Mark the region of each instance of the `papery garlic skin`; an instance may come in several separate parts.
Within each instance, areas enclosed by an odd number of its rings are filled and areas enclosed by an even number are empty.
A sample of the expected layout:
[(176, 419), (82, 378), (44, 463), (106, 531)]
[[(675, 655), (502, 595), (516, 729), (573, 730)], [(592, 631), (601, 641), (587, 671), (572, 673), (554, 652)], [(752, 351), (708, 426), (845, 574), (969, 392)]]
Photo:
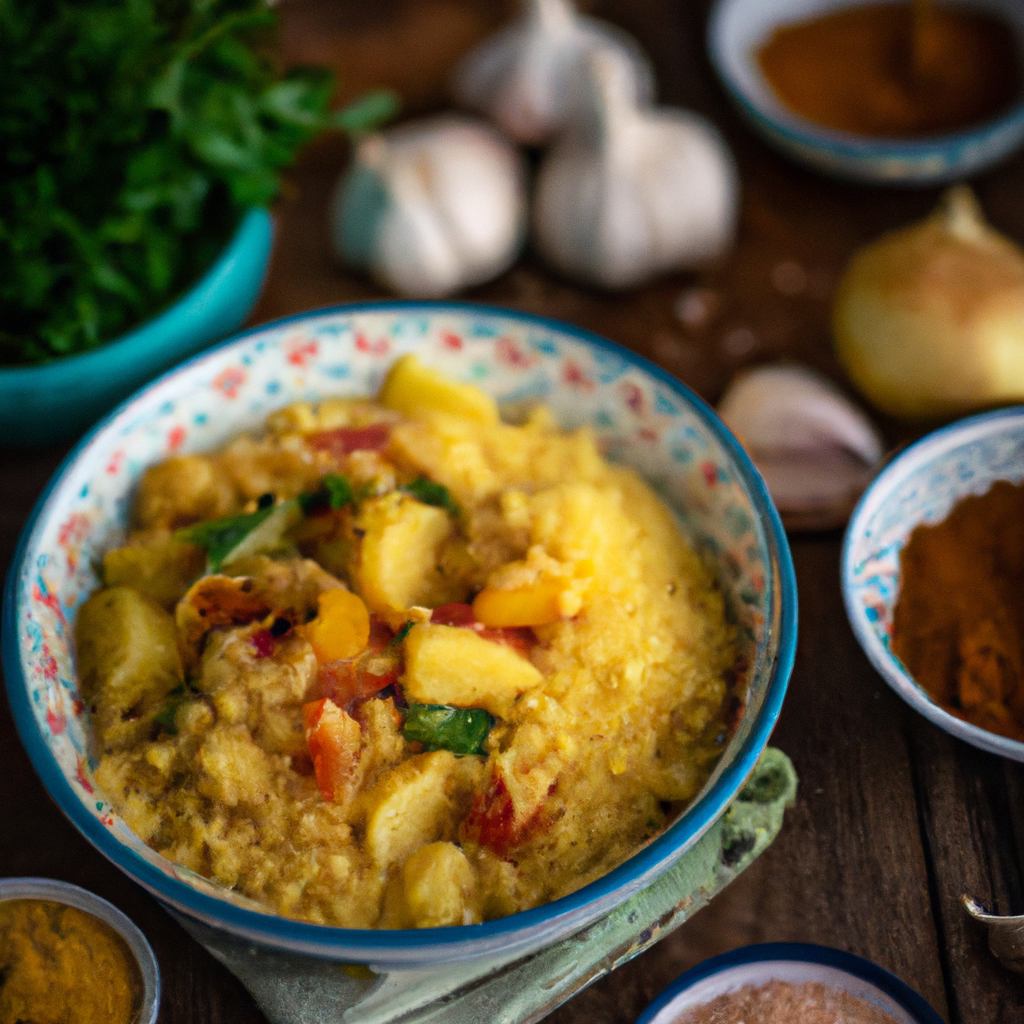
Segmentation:
[(459, 103), (488, 115), (511, 139), (530, 147), (548, 143), (564, 126), (575, 83), (587, 54), (599, 50), (609, 54), (632, 79), (637, 93), (649, 102), (654, 96), (654, 76), (649, 62), (637, 43), (628, 34), (607, 23), (577, 13), (570, 0), (526, 0), (520, 17), (463, 57), (452, 78), (452, 90)]
[(717, 406), (720, 417), (738, 435), (764, 479), (786, 527), (797, 529), (828, 529), (844, 524), (857, 499), (873, 477), (884, 456), (883, 440), (877, 428), (832, 382), (804, 366), (783, 364), (757, 367), (740, 373), (727, 389)]
[(1024, 251), (986, 224), (972, 192), (964, 185), (949, 190), (934, 213), (922, 222), (890, 233), (861, 249), (850, 262), (836, 295), (833, 319), (836, 352), (851, 380), (879, 409), (896, 416), (919, 418), (956, 414), (992, 405), (1024, 400)]
[(526, 169), (522, 155), (490, 125), (461, 115), (442, 115), (399, 126), (364, 140), (357, 149), (351, 165), (336, 187), (331, 210), (332, 244), (337, 255), (347, 265), (370, 274), (377, 281), (401, 295), (436, 299), (497, 276), (514, 262), (524, 243), (527, 216)]
[(721, 255), (730, 247), (734, 236), (738, 202), (738, 176), (732, 156), (718, 132), (698, 115), (671, 107), (643, 108), (629, 80), (615, 62), (598, 53), (590, 58), (590, 71), (578, 95), (579, 107), (571, 127), (543, 162), (537, 179), (532, 220), (533, 237), (539, 252), (556, 269), (573, 279), (611, 289), (634, 287), (663, 272), (700, 265)]

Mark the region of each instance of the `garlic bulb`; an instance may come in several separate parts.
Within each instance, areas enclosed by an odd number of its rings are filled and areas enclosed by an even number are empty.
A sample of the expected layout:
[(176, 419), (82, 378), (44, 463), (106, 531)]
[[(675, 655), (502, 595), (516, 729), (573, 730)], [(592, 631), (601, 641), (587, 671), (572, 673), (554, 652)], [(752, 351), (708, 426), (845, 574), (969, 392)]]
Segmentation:
[(804, 367), (789, 365), (763, 366), (740, 374), (728, 387), (717, 408), (721, 418), (738, 436), (763, 476), (786, 527), (797, 529), (823, 529), (842, 525), (883, 459), (884, 447), (879, 431), (829, 380)]
[(339, 182), (332, 203), (332, 241), (336, 253), (345, 264), (370, 273), (378, 282), (403, 295), (434, 299), (495, 277), (513, 263), (524, 242), (527, 212), (526, 169), (522, 155), (490, 125), (457, 115), (443, 115), (400, 126), (362, 141), (349, 169)]
[(573, 123), (539, 168), (531, 226), (538, 251), (554, 268), (578, 280), (613, 289), (634, 286), (661, 272), (692, 266), (721, 255), (732, 242), (737, 211), (738, 178), (731, 154), (715, 129), (697, 115), (670, 107), (641, 107), (633, 85), (619, 64), (602, 53), (591, 54)]
[(634, 80), (637, 93), (649, 102), (654, 96), (654, 77), (648, 60), (633, 38), (610, 24), (577, 13), (569, 0), (527, 0), (519, 18), (465, 56), (453, 75), (453, 92), (460, 103), (485, 113), (513, 139), (528, 146), (547, 143), (563, 126), (574, 83), (586, 54), (597, 49), (610, 54)]
[(864, 247), (853, 257), (840, 284), (835, 302), (833, 323), (837, 355), (854, 383), (878, 408), (897, 416), (922, 417), (961, 413), (975, 408), (1024, 399), (1024, 251), (987, 225), (970, 188), (958, 185), (947, 192), (934, 213), (922, 222), (897, 230)]

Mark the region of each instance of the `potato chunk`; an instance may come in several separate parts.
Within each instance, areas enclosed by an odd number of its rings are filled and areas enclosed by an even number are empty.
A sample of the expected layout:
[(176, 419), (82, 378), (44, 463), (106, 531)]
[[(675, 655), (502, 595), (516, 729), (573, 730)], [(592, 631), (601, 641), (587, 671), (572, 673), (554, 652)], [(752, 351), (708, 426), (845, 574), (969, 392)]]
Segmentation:
[(536, 667), (509, 647), (480, 637), (470, 629), (440, 625), (419, 624), (413, 627), (404, 641), (406, 672), (403, 686), (405, 692), (412, 700), (423, 703), (483, 708), (499, 717), (507, 718), (517, 695), (543, 682), (543, 677)]
[(431, 368), (425, 367), (416, 356), (410, 354), (402, 357), (394, 363), (384, 382), (379, 397), (380, 404), (411, 418), (424, 411), (439, 411), (489, 424), (498, 423), (499, 417), (496, 401), (477, 387), (452, 381)]
[(477, 905), (475, 872), (460, 847), (448, 842), (435, 842), (422, 847), (411, 855), (403, 868), (403, 893), (406, 907), (412, 926), (417, 928), (451, 926), (479, 922), (481, 918)]
[(135, 507), (136, 518), (142, 527), (180, 527), (199, 521), (224, 517), (236, 508), (236, 494), (230, 481), (226, 479), (212, 459), (195, 454), (172, 457), (148, 469), (141, 479)]
[(358, 587), (370, 610), (380, 612), (419, 605), (434, 606), (459, 599), (464, 593), (464, 585), (447, 579), (440, 568), (444, 558), (444, 545), (454, 534), (454, 523), (447, 512), (398, 492), (392, 493), (365, 503), (357, 525), (364, 532), (356, 575)]
[(150, 598), (129, 587), (119, 586), (98, 591), (83, 604), (76, 619), (77, 664), (83, 697), (93, 706), (93, 723), (101, 746), (106, 750), (124, 749), (146, 738), (154, 716), (161, 708), (168, 692), (184, 681), (173, 617)]
[(454, 838), (458, 824), (468, 808), (473, 786), (482, 772), (480, 759), (473, 757), (458, 758), (448, 751), (436, 751), (417, 755), (402, 763), (389, 773), (365, 796), (367, 848), (379, 865), (402, 864), (417, 848), (439, 840)]
[(195, 545), (175, 539), (168, 529), (158, 529), (135, 535), (125, 546), (108, 551), (103, 557), (103, 576), (106, 587), (130, 586), (156, 601), (169, 610), (184, 594), (195, 579), (204, 571), (206, 556), (203, 549)]

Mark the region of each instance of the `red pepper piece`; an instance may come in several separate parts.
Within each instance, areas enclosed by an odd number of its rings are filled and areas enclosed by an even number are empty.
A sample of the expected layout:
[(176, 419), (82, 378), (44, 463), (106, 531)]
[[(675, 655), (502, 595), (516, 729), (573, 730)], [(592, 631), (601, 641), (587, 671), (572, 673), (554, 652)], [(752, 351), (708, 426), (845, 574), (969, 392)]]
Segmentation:
[(391, 424), (382, 422), (359, 428), (339, 428), (310, 435), (307, 439), (308, 444), (315, 449), (329, 451), (337, 461), (359, 450), (381, 451), (386, 447), (390, 439)]
[(346, 794), (353, 784), (362, 751), (360, 724), (328, 698), (304, 704), (302, 710), (305, 734), (317, 783), (325, 800), (331, 801)]

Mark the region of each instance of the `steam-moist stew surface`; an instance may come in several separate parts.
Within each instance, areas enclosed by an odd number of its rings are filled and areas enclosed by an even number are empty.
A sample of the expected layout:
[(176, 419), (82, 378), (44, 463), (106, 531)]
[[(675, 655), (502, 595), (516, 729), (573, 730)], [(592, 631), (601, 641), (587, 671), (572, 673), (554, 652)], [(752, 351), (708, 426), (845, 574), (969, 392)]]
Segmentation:
[(735, 660), (734, 641), (713, 576), (685, 543), (666, 507), (633, 471), (604, 462), (589, 431), (562, 432), (540, 407), (521, 426), (502, 423), (493, 400), (471, 386), (451, 383), (408, 356), (394, 365), (377, 399), (290, 406), (270, 416), (262, 434), (240, 436), (215, 453), (173, 457), (145, 472), (134, 504), (134, 525), (125, 546), (105, 554), (103, 587), (82, 606), (76, 624), (79, 675), (102, 753), (95, 779), (129, 826), (159, 853), (286, 916), (347, 927), (424, 927), (478, 922), (536, 906), (579, 888), (616, 866), (660, 830), (701, 787), (724, 746), (727, 681)]

